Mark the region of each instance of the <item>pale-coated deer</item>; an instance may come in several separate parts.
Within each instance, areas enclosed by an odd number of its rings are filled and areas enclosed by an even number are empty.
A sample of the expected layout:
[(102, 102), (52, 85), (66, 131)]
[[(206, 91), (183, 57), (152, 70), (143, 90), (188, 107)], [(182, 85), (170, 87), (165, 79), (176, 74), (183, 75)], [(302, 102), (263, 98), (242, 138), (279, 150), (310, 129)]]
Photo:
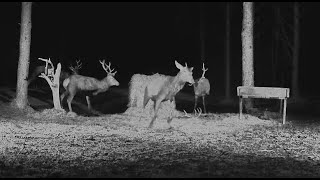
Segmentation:
[(204, 76), (206, 71), (209, 69), (205, 69), (204, 64), (203, 62), (202, 72), (203, 71), (201, 78), (197, 79), (193, 85), (194, 87), (195, 98), (194, 111), (196, 111), (197, 101), (198, 101), (198, 97), (202, 97), (204, 110), (204, 113), (206, 113), (205, 98), (206, 95), (209, 95), (210, 91), (210, 84), (208, 79)]
[[(74, 97), (78, 91), (94, 91), (91, 95), (96, 95), (102, 92), (104, 92), (108, 90), (111, 86), (119, 86), (119, 83), (114, 77), (117, 72), (112, 72), (115, 70), (110, 68), (111, 64), (111, 62), (108, 66), (103, 59), (103, 61), (99, 61), (101, 64), (103, 69), (107, 72), (107, 76), (101, 80), (96, 79), (96, 78), (84, 76), (76, 74), (72, 75), (68, 78), (64, 80), (63, 85), (63, 86), (66, 90), (60, 97), (62, 103), (63, 98), (68, 95), (67, 101), (69, 110), (70, 112), (74, 112), (72, 110), (71, 103)], [(88, 108), (91, 109), (90, 101), (88, 101), (89, 96), (88, 98), (87, 96)]]
[[(167, 76), (161, 81), (153, 81), (149, 82), (145, 89), (144, 98), (144, 107), (146, 106), (150, 99), (154, 102), (154, 115), (149, 125), (149, 128), (152, 128), (154, 122), (157, 117), (160, 104), (164, 101), (170, 100), (171, 102), (175, 100), (175, 96), (184, 86), (186, 82), (187, 82), (193, 85), (194, 81), (192, 74), (193, 67), (189, 68), (188, 68), (186, 63), (185, 67), (184, 67), (176, 61), (175, 62), (176, 67), (180, 70), (179, 73), (178, 72), (176, 76)], [(172, 114), (171, 114), (167, 121), (169, 125), (172, 120)]]

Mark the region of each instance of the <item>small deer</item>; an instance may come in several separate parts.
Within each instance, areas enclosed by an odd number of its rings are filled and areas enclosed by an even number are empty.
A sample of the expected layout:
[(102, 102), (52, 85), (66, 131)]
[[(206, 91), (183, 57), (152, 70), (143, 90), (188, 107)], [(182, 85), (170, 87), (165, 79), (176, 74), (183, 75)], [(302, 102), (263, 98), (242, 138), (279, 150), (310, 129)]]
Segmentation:
[[(69, 110), (70, 112), (74, 112), (72, 110), (71, 103), (74, 97), (78, 91), (95, 91), (91, 94), (94, 95), (94, 96), (98, 94), (106, 91), (112, 86), (119, 86), (119, 83), (114, 77), (117, 72), (112, 72), (115, 70), (110, 68), (111, 64), (110, 62), (107, 66), (104, 59), (103, 61), (99, 61), (101, 64), (103, 69), (107, 72), (107, 76), (101, 80), (96, 79), (96, 78), (84, 76), (76, 74), (72, 75), (68, 78), (64, 80), (63, 85), (63, 87), (67, 90), (60, 96), (61, 102), (64, 98), (64, 97), (68, 95), (67, 101)], [(88, 108), (91, 109), (91, 104), (89, 98), (89, 96), (86, 96), (88, 105)]]
[(203, 62), (202, 72), (203, 71), (201, 78), (197, 79), (193, 85), (194, 87), (195, 98), (194, 111), (196, 111), (196, 109), (198, 98), (202, 96), (204, 111), (204, 113), (206, 113), (205, 100), (205, 96), (210, 94), (210, 84), (208, 79), (204, 76), (206, 71), (209, 69), (205, 69), (204, 64)]
[[(180, 70), (179, 73), (178, 72), (176, 76), (165, 76), (166, 78), (162, 81), (153, 81), (149, 82), (145, 89), (144, 98), (144, 105), (143, 103), (144, 109), (150, 99), (154, 101), (154, 116), (151, 121), (148, 128), (152, 128), (155, 120), (157, 118), (158, 112), (161, 102), (169, 100), (175, 102), (175, 96), (184, 86), (186, 82), (192, 84), (195, 82), (193, 78), (192, 73), (193, 67), (189, 68), (188, 68), (186, 63), (184, 67), (176, 61), (175, 62), (176, 67)], [(172, 120), (172, 112), (171, 114), (167, 121), (169, 125)]]

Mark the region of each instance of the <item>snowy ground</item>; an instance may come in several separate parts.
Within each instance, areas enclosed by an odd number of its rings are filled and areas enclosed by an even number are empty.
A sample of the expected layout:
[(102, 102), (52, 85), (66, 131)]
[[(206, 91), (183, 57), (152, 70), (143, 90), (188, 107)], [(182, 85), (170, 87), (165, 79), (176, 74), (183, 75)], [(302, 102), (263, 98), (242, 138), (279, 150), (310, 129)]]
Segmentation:
[[(298, 116), (289, 114), (287, 125), (281, 125), (281, 118), (277, 113), (271, 112), (264, 116), (245, 115), (243, 119), (239, 120), (237, 112), (214, 112), (198, 117), (187, 117), (182, 113), (174, 118), (171, 124), (173, 128), (169, 129), (165, 119), (161, 118), (156, 120), (155, 127), (151, 129), (147, 128), (150, 121), (150, 117), (126, 113), (126, 102), (125, 90), (115, 90), (105, 95), (111, 104), (105, 105), (102, 110), (93, 105), (100, 115), (92, 115), (89, 111), (85, 111), (85, 99), (77, 98), (74, 108), (76, 112), (82, 112), (75, 116), (71, 116), (63, 111), (52, 110), (52, 99), (38, 95), (46, 93), (38, 91), (31, 92), (29, 101), (36, 111), (24, 113), (10, 107), (8, 103), (15, 91), (8, 89), (1, 89), (0, 94), (0, 177), (320, 177), (320, 148), (319, 124), (316, 117), (311, 116), (308, 120), (299, 121)], [(192, 98), (182, 94), (182, 102), (189, 102), (193, 106)], [(96, 100), (97, 104), (103, 101), (101, 97)], [(188, 108), (178, 104), (177, 107)], [(234, 111), (234, 106), (229, 109)], [(107, 111), (108, 107), (114, 107)], [(115, 107), (119, 107), (118, 112)]]

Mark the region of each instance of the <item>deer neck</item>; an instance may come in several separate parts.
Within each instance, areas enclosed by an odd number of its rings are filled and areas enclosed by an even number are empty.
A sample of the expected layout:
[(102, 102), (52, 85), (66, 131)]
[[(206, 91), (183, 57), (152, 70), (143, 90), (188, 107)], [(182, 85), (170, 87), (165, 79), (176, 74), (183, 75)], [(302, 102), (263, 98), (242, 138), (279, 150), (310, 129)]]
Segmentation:
[(173, 93), (177, 93), (184, 87), (185, 83), (185, 82), (181, 80), (180, 73), (179, 73), (174, 77), (173, 78), (171, 85), (171, 89)]

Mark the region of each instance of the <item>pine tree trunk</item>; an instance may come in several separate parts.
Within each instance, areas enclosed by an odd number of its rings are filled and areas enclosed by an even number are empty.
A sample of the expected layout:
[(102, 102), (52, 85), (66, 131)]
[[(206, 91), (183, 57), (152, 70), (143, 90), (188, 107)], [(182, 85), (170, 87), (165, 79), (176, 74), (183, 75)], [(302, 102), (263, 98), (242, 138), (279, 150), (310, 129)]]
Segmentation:
[[(242, 43), (242, 58), (243, 78), (243, 86), (254, 86), (254, 75), (253, 56), (253, 51), (254, 47), (253, 40), (253, 10), (253, 3), (251, 2), (243, 2), (243, 12)], [(253, 106), (252, 105), (252, 99), (245, 99), (245, 108), (250, 110)]]
[(204, 62), (205, 60), (205, 28), (204, 13), (204, 9), (202, 4), (200, 4), (200, 39), (201, 53), (200, 51), (201, 55), (201, 61)]
[(279, 41), (280, 35), (279, 37), (280, 31), (280, 8), (278, 4), (277, 4), (275, 5), (274, 6), (274, 16), (275, 24), (273, 29), (272, 44), (272, 66), (271, 64), (272, 72), (272, 85), (275, 86), (279, 86), (280, 83), (279, 83), (277, 79), (278, 73), (278, 63)]
[(298, 69), (299, 51), (300, 48), (299, 43), (300, 43), (299, 39), (300, 27), (300, 23), (299, 19), (300, 17), (299, 6), (298, 2), (294, 2), (294, 41), (293, 54), (292, 79), (291, 85), (292, 87), (292, 94), (294, 99), (298, 99), (300, 98), (300, 94), (298, 84)]
[(226, 2), (226, 48), (225, 54), (226, 62), (226, 72), (225, 77), (226, 75), (225, 84), (225, 98), (227, 101), (231, 99), (230, 88), (230, 15), (231, 17), (230, 4), (232, 2)]
[(29, 58), (30, 54), (31, 34), (31, 20), (32, 2), (22, 2), (21, 20), (20, 45), (20, 53), (18, 66), (17, 77), (17, 81), (16, 98), (14, 104), (20, 109), (24, 109), (27, 107), (28, 101), (28, 89), (27, 78), (29, 70)]

